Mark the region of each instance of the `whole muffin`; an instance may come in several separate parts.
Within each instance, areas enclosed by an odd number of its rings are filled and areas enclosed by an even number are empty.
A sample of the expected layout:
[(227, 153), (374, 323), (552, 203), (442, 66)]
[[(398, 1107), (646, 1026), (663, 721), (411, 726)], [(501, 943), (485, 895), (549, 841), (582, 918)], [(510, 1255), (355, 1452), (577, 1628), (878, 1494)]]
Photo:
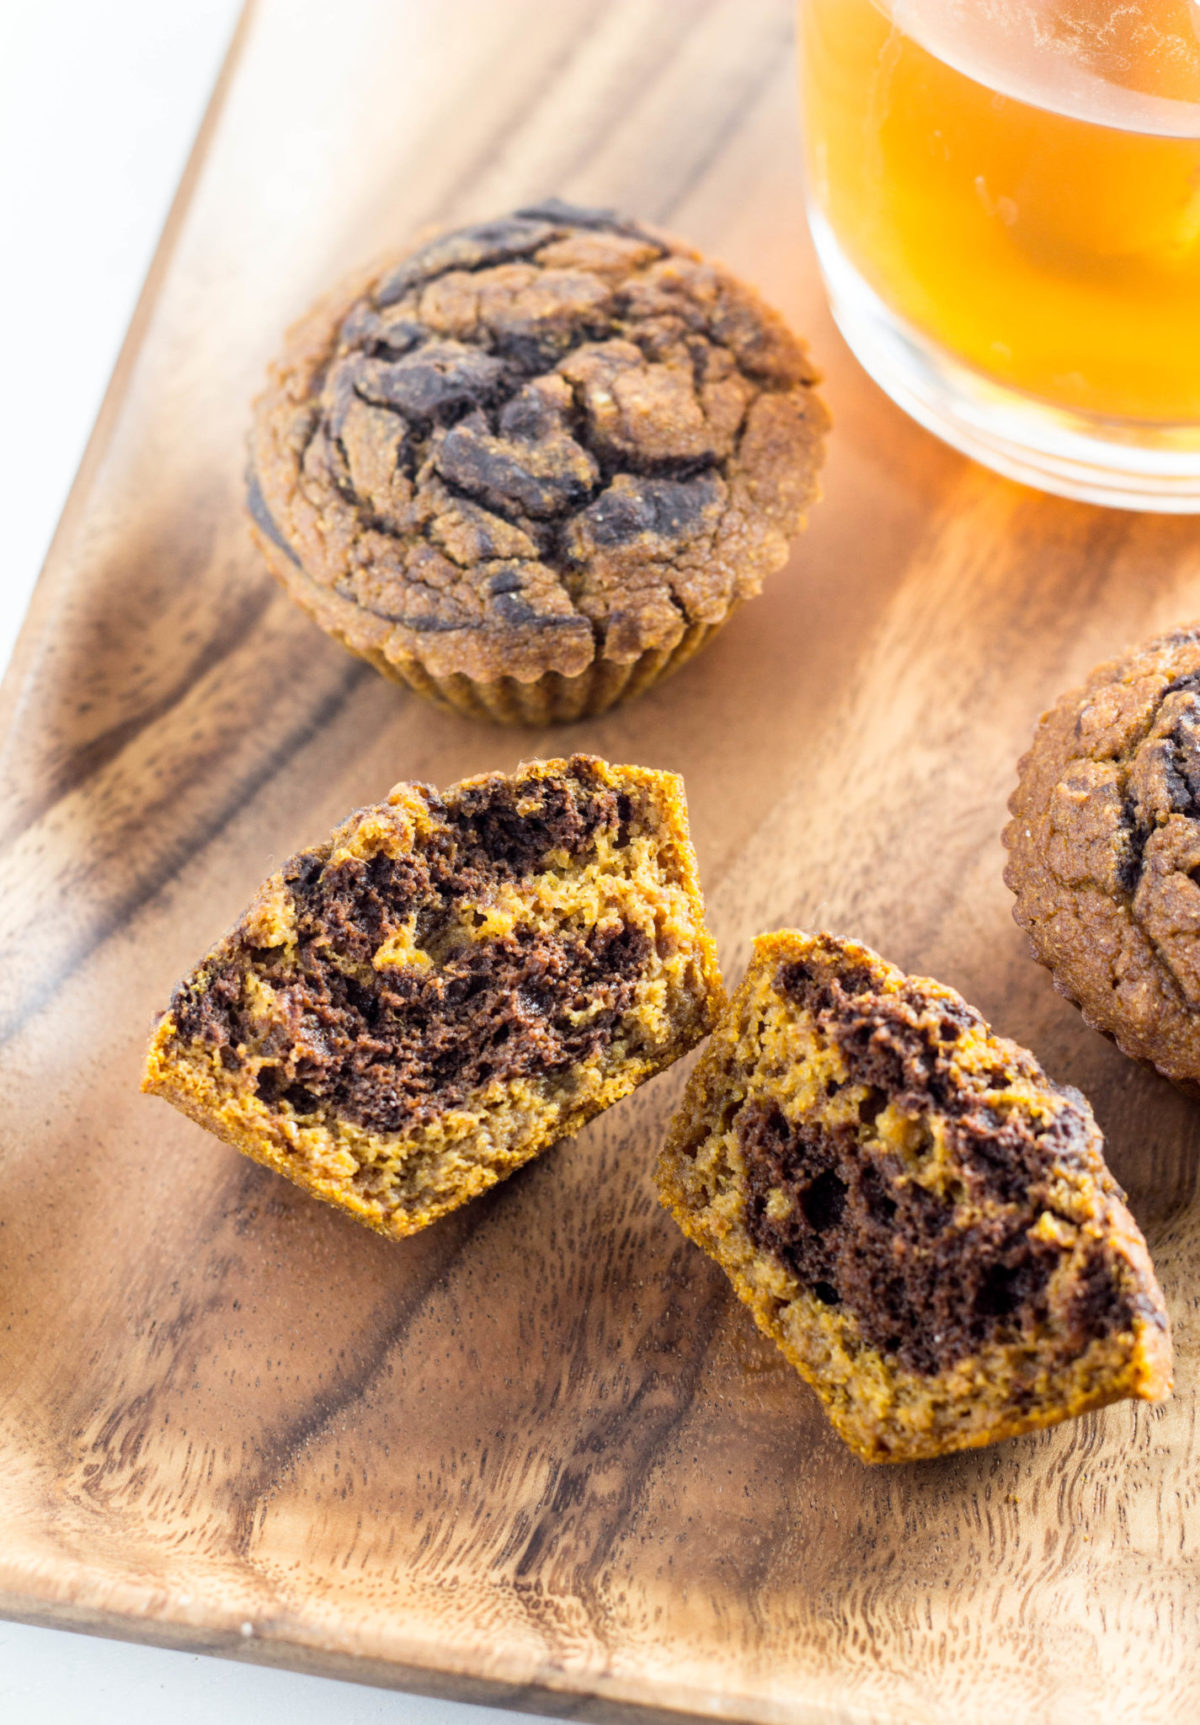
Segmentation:
[(805, 348), (748, 287), (683, 245), (614, 214), (550, 202), (450, 233), (342, 285), (294, 328), (255, 411), (247, 494), (255, 538), (276, 578), (325, 631), (392, 679), (467, 713), (522, 724), (581, 718), (640, 692), (693, 654), (785, 558), (815, 489), (828, 419)]
[(1041, 720), (1031, 751), (1022, 759), (1004, 840), (1010, 854), (1005, 879), (1016, 895), (1014, 918), (1028, 933), (1034, 953), (1050, 970), (1058, 990), (1079, 1006), (1087, 1022), (1116, 1041), (1123, 1051), (1198, 1094), (1200, 1088), (1200, 625), (1180, 628), (1094, 670), (1082, 688), (1069, 693)]

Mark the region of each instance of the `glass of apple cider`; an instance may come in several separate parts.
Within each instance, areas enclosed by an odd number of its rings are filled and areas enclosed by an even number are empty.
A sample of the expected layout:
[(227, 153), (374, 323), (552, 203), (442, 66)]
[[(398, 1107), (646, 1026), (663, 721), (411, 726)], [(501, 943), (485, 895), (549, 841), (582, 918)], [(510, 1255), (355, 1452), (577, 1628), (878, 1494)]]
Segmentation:
[(953, 444), (1006, 474), (1066, 495), (1135, 508), (1200, 512), (1200, 0), (800, 0), (799, 28), (811, 226), (835, 315), (849, 344), (872, 375), (914, 417)]

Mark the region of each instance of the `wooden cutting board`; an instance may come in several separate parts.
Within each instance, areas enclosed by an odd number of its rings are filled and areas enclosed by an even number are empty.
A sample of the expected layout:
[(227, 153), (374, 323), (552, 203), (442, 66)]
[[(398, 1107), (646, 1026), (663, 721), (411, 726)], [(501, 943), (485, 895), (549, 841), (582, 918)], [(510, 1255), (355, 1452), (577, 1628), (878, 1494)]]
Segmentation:
[[(0, 1609), (12, 1616), (592, 1719), (656, 1713), (783, 1722), (1182, 1720), (1200, 1716), (1197, 1427), (1200, 1110), (1088, 1032), (1025, 953), (1000, 876), (1005, 798), (1038, 712), (1095, 661), (1200, 609), (1197, 523), (1099, 510), (1041, 497), (973, 467), (905, 420), (858, 370), (831, 326), (803, 224), (787, 0), (338, 0), (266, 0), (248, 14), (166, 235), (4, 691), (0, 1222)], [(649, 1168), (683, 1078), (677, 1068), (467, 1210), (398, 1245), (372, 1236), (211, 1139), (136, 1088), (144, 1040), (175, 979), (239, 911), (272, 865), (402, 777), (437, 782), (575, 747), (684, 773), (711, 917), (731, 980), (758, 929), (824, 923), (952, 984), (1093, 1101), (1161, 1273), (1177, 1332), (1177, 1396), (1161, 1409), (1122, 1405), (1063, 1428), (941, 1463), (871, 1471), (840, 1447), (806, 1390), (656, 1203)], [(508, 732), (434, 712), (343, 655), (277, 593), (249, 545), (238, 503), (248, 405), (284, 325), (340, 272), (429, 222), (482, 217), (548, 192), (624, 208), (677, 229), (748, 276), (812, 339), (837, 421), (822, 502), (791, 564), (698, 661), (636, 705), (566, 731)]]

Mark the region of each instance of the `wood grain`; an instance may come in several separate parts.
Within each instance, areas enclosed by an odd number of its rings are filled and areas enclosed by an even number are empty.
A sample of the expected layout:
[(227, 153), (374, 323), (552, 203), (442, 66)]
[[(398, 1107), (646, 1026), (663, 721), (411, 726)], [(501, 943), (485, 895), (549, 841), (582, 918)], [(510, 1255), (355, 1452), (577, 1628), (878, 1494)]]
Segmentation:
[[(250, 13), (216, 123), (202, 143), (5, 689), (0, 916), (0, 1608), (17, 1616), (596, 1719), (637, 1714), (796, 1722), (1178, 1720), (1200, 1716), (1196, 1389), (1200, 1112), (1087, 1031), (1024, 952), (1000, 878), (1004, 801), (1038, 712), (1095, 661), (1200, 609), (1200, 545), (1194, 525), (1044, 499), (972, 467), (903, 419), (856, 368), (831, 327), (802, 223), (787, 0), (442, 0), (267, 0)], [(238, 1157), (136, 1089), (143, 1041), (174, 980), (233, 918), (274, 863), (403, 776), (439, 783), (569, 746), (684, 773), (714, 929), (731, 979), (760, 928), (823, 923), (946, 980), (1092, 1098), (1160, 1271), (1177, 1333), (1178, 1395), (1163, 1409), (1119, 1406), (1077, 1424), (941, 1463), (870, 1472), (840, 1447), (802, 1386), (656, 1204), (648, 1172), (683, 1074), (671, 1072), (487, 1197), (407, 1243), (378, 1240)], [(564, 732), (508, 733), (434, 712), (349, 660), (276, 593), (249, 546), (238, 503), (247, 407), (284, 324), (345, 269), (429, 221), (483, 216), (549, 191), (624, 207), (677, 229), (745, 273), (813, 340), (837, 421), (822, 502), (792, 563), (697, 662), (634, 706)]]

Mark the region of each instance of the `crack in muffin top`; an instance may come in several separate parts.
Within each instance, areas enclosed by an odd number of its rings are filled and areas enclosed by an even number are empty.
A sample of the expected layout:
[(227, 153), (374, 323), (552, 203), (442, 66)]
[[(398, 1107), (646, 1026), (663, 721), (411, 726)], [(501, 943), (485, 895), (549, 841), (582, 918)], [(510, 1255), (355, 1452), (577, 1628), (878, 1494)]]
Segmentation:
[(553, 201), (433, 239), (303, 324), (258, 410), (249, 503), (261, 532), (290, 559), (282, 578), (314, 581), (375, 626), (375, 644), (416, 656), (436, 675), (577, 674), (597, 656), (630, 663), (648, 649), (671, 650), (691, 624), (715, 623), (783, 562), (814, 489), (826, 419), (806, 350), (752, 291), (692, 251), (607, 211), (579, 209)]

